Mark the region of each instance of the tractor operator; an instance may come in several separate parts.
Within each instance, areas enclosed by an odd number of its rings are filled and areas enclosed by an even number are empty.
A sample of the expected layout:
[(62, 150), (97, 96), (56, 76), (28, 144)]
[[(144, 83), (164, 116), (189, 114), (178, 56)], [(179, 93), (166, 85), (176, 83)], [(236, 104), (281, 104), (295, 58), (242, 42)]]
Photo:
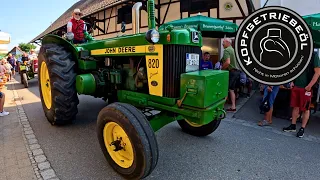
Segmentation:
[(83, 14), (81, 13), (80, 9), (75, 9), (72, 14), (72, 18), (71, 19), (67, 24), (67, 39), (73, 39), (73, 43), (75, 44), (79, 44), (87, 42), (86, 41), (84, 33), (86, 30), (86, 26), (85, 22), (81, 19), (80, 19)]

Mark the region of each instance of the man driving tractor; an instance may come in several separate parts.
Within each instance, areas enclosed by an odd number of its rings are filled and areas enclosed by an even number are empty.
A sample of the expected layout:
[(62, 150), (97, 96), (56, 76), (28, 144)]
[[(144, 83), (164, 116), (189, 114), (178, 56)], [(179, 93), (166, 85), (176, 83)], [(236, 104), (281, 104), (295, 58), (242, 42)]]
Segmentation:
[(75, 44), (79, 44), (87, 42), (86, 41), (84, 33), (86, 30), (86, 26), (85, 22), (81, 19), (80, 19), (83, 14), (81, 13), (80, 9), (75, 9), (72, 14), (72, 18), (71, 19), (67, 24), (67, 39), (73, 39), (73, 43)]

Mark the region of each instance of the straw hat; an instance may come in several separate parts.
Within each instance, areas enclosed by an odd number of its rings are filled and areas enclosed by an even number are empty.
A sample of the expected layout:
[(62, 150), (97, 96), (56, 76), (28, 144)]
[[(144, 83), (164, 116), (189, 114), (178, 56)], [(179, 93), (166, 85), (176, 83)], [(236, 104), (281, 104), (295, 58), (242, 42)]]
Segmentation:
[(73, 14), (78, 13), (81, 15), (83, 15), (83, 13), (81, 13), (80, 9), (74, 9)]

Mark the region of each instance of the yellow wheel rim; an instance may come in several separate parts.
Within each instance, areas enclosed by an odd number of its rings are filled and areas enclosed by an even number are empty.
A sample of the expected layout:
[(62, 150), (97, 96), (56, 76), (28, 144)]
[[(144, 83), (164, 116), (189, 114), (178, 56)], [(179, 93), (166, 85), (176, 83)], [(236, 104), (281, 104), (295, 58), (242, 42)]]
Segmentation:
[(110, 122), (105, 125), (103, 132), (103, 136), (105, 145), (108, 152), (111, 157), (116, 164), (123, 168), (129, 168), (133, 163), (134, 158), (134, 154), (131, 142), (127, 135), (121, 126), (114, 122)]
[(185, 119), (185, 120), (190, 126), (195, 127), (200, 127), (203, 126), (196, 123), (192, 122)]
[(45, 62), (42, 62), (41, 66), (40, 77), (41, 89), (44, 102), (47, 109), (50, 109), (52, 105), (51, 89), (50, 80), (49, 74), (47, 66)]

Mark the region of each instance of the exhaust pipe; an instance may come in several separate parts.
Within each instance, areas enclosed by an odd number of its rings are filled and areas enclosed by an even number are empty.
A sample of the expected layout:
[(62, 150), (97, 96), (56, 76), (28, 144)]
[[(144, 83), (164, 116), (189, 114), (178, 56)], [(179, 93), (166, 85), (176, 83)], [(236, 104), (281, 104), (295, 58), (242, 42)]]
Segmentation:
[(138, 3), (135, 3), (132, 9), (132, 28), (133, 34), (141, 33), (140, 32), (140, 11), (142, 8), (142, 3), (140, 2), (136, 2)]
[(148, 29), (151, 30), (151, 29), (155, 29), (155, 5), (154, 0), (149, 0), (147, 1), (148, 11)]

